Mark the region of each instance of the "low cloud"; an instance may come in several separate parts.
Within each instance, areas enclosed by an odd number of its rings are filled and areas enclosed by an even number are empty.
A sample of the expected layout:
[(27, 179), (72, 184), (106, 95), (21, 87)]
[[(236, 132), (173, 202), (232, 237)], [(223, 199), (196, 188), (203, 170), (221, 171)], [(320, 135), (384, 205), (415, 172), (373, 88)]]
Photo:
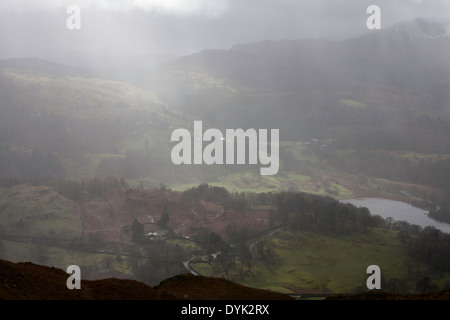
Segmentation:
[[(88, 52), (101, 57), (107, 52), (165, 53), (175, 55), (186, 55), (205, 49), (226, 49), (236, 44), (269, 40), (316, 38), (337, 39), (344, 39), (357, 36), (367, 32), (366, 21), (368, 17), (366, 10), (369, 5), (375, 4), (381, 7), (381, 27), (385, 28), (399, 22), (413, 19), (417, 17), (435, 19), (450, 19), (450, 0), (404, 0), (400, 1), (382, 0), (191, 0), (0, 0), (0, 58), (23, 56), (62, 56), (66, 52)], [(81, 10), (81, 31), (69, 32), (66, 26), (67, 13), (65, 9), (71, 5), (78, 5)]]
[(227, 4), (228, 0), (140, 0), (98, 0), (94, 1), (88, 0), (37, 0), (31, 2), (27, 0), (3, 0), (0, 4), (1, 9), (15, 12), (26, 11), (55, 11), (70, 5), (77, 5), (84, 9), (99, 9), (113, 11), (128, 12), (132, 13), (138, 11), (167, 15), (186, 16), (194, 15), (212, 18), (217, 18), (227, 10)]

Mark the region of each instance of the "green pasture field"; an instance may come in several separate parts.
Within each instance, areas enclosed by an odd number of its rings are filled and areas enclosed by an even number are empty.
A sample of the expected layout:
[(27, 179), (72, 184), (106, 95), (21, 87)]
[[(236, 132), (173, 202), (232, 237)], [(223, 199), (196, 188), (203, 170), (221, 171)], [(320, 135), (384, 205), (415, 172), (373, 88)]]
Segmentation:
[(61, 239), (70, 239), (80, 237), (82, 233), (82, 229), (81, 218), (76, 214), (75, 205), (71, 200), (59, 194), (50, 187), (40, 186), (35, 187), (30, 185), (17, 185), (11, 188), (0, 188), (0, 225), (4, 230), (0, 232), (7, 232), (8, 235), (14, 235), (40, 237), (53, 237)]
[[(222, 178), (221, 176), (220, 181), (207, 182), (213, 186), (222, 187), (232, 192), (250, 192), (254, 193), (273, 192), (285, 191), (306, 192), (319, 195), (329, 195), (341, 198), (348, 198), (353, 195), (352, 191), (337, 183), (332, 181), (320, 181), (306, 175), (291, 172), (277, 176), (260, 176), (248, 172), (243, 174), (231, 174)], [(178, 184), (170, 185), (170, 188), (175, 191), (183, 191), (199, 185), (199, 183), (192, 183), (188, 184)]]
[(115, 271), (131, 277), (133, 273), (129, 264), (128, 257), (118, 254), (98, 253), (67, 249), (59, 247), (39, 245), (9, 241), (0, 241), (0, 249), (1, 259), (7, 260), (13, 262), (26, 262), (30, 261), (36, 264), (51, 266), (65, 270), (71, 265), (76, 265), (80, 266), (83, 275), (87, 276), (94, 271), (96, 273)]
[[(410, 260), (397, 237), (397, 231), (375, 228), (372, 232), (343, 236), (333, 236), (307, 232), (303, 233), (280, 232), (262, 241), (263, 246), (271, 248), (274, 257), (269, 264), (260, 259), (254, 260), (252, 264), (251, 273), (245, 273), (244, 277), (240, 276), (241, 264), (238, 260), (226, 277), (232, 280), (248, 286), (272, 290), (287, 293), (307, 292), (312, 293), (351, 293), (366, 287), (366, 281), (370, 275), (365, 273), (369, 265), (378, 265), (381, 270), (382, 284), (388, 282), (390, 278), (404, 279), (413, 277), (407, 270), (406, 263)], [(206, 263), (197, 263), (192, 265), (196, 271), (203, 275), (216, 276), (226, 276), (223, 274), (217, 274), (218, 266), (212, 266)], [(436, 284), (441, 285), (450, 279), (450, 274), (440, 276), (432, 274), (431, 278)], [(415, 268), (422, 274), (431, 274), (427, 266), (414, 261)], [(416, 290), (413, 286), (410, 290)]]

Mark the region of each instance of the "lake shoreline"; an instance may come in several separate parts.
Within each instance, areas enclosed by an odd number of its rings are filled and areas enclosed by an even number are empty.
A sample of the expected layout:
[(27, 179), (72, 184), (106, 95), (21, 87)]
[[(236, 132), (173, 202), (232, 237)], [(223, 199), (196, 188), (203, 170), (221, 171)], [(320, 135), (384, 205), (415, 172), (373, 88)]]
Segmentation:
[(352, 204), (358, 207), (364, 207), (368, 208), (372, 215), (379, 215), (385, 219), (389, 217), (393, 218), (396, 221), (405, 221), (411, 224), (415, 224), (420, 226), (423, 228), (430, 226), (434, 227), (446, 233), (450, 233), (450, 224), (440, 221), (435, 220), (429, 216), (429, 210), (421, 208), (409, 202), (406, 202), (397, 198), (393, 199), (389, 199), (378, 197), (365, 197), (361, 198), (346, 199), (340, 199), (339, 202)]

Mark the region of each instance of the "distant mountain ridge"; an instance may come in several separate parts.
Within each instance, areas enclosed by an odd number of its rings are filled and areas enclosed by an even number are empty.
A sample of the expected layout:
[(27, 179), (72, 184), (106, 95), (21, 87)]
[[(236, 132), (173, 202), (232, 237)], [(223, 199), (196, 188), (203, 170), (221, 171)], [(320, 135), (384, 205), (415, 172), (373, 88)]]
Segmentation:
[(385, 30), (392, 32), (402, 32), (408, 35), (411, 39), (416, 38), (427, 38), (436, 39), (444, 37), (450, 37), (450, 21), (442, 20), (437, 20), (417, 18), (417, 19), (412, 20), (397, 24)]
[[(272, 92), (281, 92), (323, 90), (339, 91), (346, 90), (355, 90), (354, 85), (382, 85), (423, 92), (441, 93), (450, 88), (450, 22), (422, 19), (417, 19), (403, 22), (350, 39), (338, 41), (316, 39), (294, 40), (267, 40), (253, 43), (237, 44), (228, 49), (207, 49), (184, 57), (161, 60), (165, 62), (155, 69), (148, 68), (142, 60), (140, 69), (136, 61), (127, 66), (114, 64), (96, 69), (89, 67), (73, 67), (47, 61), (37, 58), (21, 58), (0, 60), (0, 68), (9, 68), (60, 75), (90, 77), (100, 77), (104, 79), (124, 80), (149, 87), (163, 89), (180, 86), (173, 74), (180, 70), (198, 73), (205, 73), (211, 76), (227, 79), (231, 82), (257, 91)], [(190, 87), (187, 79), (183, 78), (181, 85)]]
[(259, 90), (270, 91), (313, 90), (325, 88), (335, 90), (345, 89), (350, 84), (355, 82), (362, 83), (391, 85), (405, 89), (429, 90), (436, 85), (445, 85), (448, 90), (450, 83), (450, 38), (448, 34), (448, 23), (415, 19), (345, 41), (311, 40), (294, 40), (264, 41), (255, 43), (235, 45), (229, 50), (207, 50), (179, 59), (174, 66), (191, 70), (207, 70), (217, 76), (223, 76)]
[[(202, 118), (217, 126), (228, 127), (232, 122), (235, 126), (248, 127), (262, 126), (279, 128), (284, 140), (292, 140), (308, 138), (340, 138), (364, 131), (366, 136), (378, 137), (379, 129), (392, 132), (391, 138), (379, 140), (394, 141), (401, 135), (403, 140), (416, 136), (410, 130), (422, 130), (422, 128), (412, 128), (409, 121), (422, 116), (449, 121), (450, 112), (450, 38), (447, 34), (448, 22), (415, 19), (377, 30), (373, 30), (355, 38), (336, 41), (319, 39), (264, 41), (235, 45), (227, 50), (205, 50), (182, 58), (158, 71), (149, 87), (158, 88), (173, 108), (185, 114)], [(354, 109), (359, 115), (342, 105), (342, 101), (360, 101), (365, 108)], [(349, 133), (350, 126), (358, 131)], [(417, 145), (417, 140), (408, 146)], [(423, 137), (430, 135), (424, 132)], [(440, 152), (448, 152), (441, 148)]]

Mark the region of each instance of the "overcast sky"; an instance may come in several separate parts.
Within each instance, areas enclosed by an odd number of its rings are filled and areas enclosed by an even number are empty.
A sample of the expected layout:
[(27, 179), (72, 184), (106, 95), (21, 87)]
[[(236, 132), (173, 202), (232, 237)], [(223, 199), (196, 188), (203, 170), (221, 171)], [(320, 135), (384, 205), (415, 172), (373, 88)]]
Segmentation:
[[(382, 27), (387, 27), (398, 22), (419, 17), (450, 19), (450, 0), (248, 0), (86, 0), (0, 0), (0, 58), (21, 57), (37, 57), (46, 58), (78, 53), (87, 53), (99, 56), (124, 53), (187, 55), (207, 48), (228, 49), (234, 44), (267, 40), (314, 38), (343, 38), (366, 33), (367, 7), (372, 4), (380, 5), (382, 12)], [(68, 5), (78, 5), (81, 10), (81, 30), (67, 30), (66, 21), (69, 16), (66, 12)]]

